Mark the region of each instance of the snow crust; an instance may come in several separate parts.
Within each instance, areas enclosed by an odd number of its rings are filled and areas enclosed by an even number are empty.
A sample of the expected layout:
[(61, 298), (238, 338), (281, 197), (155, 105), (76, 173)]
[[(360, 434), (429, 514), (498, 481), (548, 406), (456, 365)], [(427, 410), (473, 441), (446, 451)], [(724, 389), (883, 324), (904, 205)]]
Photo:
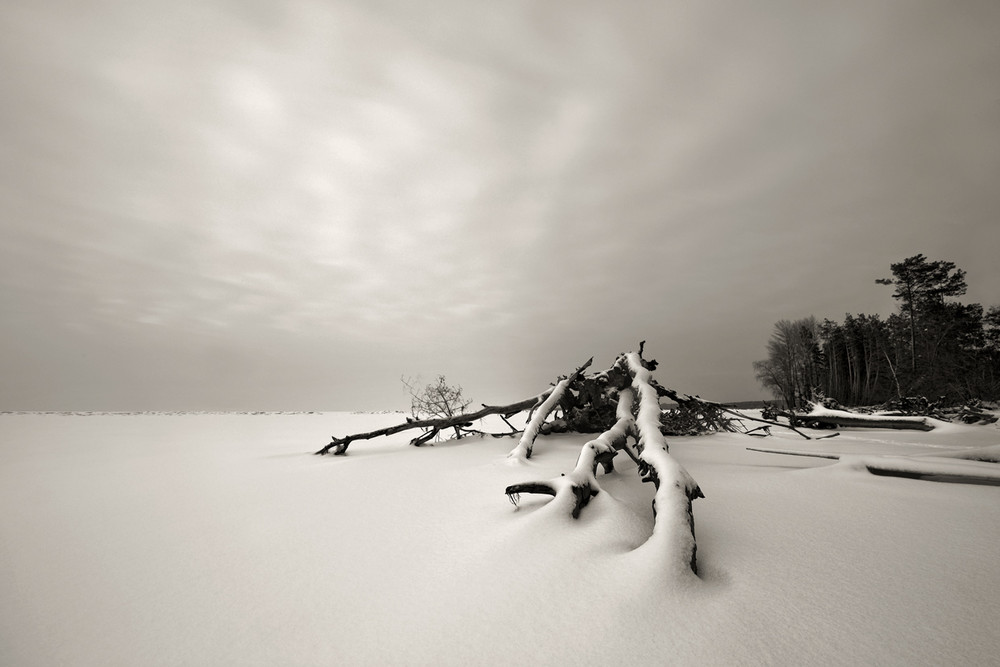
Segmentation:
[[(328, 437), (396, 424), (398, 415), (319, 415), (0, 416), (0, 664), (7, 665), (732, 665), (736, 664), (887, 665), (995, 664), (1000, 651), (1000, 560), (1000, 487), (875, 476), (844, 461), (905, 456), (980, 468), (997, 464), (963, 459), (972, 451), (1000, 448), (1000, 431), (994, 426), (954, 425), (928, 432), (853, 429), (832, 440), (805, 441), (790, 431), (759, 440), (733, 434), (670, 439), (670, 454), (697, 480), (707, 496), (694, 504), (700, 578), (670, 577), (662, 551), (641, 548), (653, 531), (651, 486), (636, 483), (633, 462), (619, 455), (615, 473), (598, 476), (602, 490), (575, 521), (560, 499), (526, 495), (514, 509), (502, 491), (525, 478), (525, 466), (541, 479), (572, 471), (587, 435), (542, 436), (524, 467), (505, 464), (511, 440), (487, 438), (409, 448), (407, 433), (353, 445), (347, 457), (310, 456)], [(842, 462), (747, 452), (747, 445), (834, 453)]]

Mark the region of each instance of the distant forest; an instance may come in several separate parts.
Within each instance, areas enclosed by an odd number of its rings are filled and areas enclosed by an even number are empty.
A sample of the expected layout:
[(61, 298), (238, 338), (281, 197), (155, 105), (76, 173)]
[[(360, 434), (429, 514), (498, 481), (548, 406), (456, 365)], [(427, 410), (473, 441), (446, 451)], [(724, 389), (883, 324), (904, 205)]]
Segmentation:
[(847, 314), (842, 322), (812, 318), (778, 321), (767, 345), (768, 358), (752, 364), (758, 381), (788, 408), (800, 408), (820, 397), (829, 397), (846, 406), (883, 404), (917, 397), (947, 406), (978, 399), (992, 401), (1000, 399), (1000, 305), (985, 311), (980, 303), (965, 304), (955, 300), (967, 292), (966, 273), (948, 261), (929, 261), (922, 253), (890, 266), (892, 276), (875, 282), (895, 288), (893, 295), (899, 310), (884, 320), (877, 315)]

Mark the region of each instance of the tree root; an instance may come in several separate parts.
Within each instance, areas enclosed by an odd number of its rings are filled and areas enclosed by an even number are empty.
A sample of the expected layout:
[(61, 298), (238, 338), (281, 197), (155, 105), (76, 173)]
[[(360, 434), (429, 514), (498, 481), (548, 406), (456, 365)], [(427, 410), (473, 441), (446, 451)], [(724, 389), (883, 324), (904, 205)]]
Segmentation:
[(561, 493), (572, 493), (576, 499), (572, 512), (573, 518), (578, 518), (582, 510), (601, 490), (596, 478), (597, 466), (601, 466), (606, 474), (614, 471), (613, 460), (620, 449), (627, 448), (627, 439), (633, 429), (634, 421), (632, 414), (633, 395), (631, 389), (623, 389), (619, 394), (617, 409), (618, 421), (610, 428), (597, 437), (583, 445), (574, 470), (569, 474), (548, 481), (530, 482), (508, 486), (505, 492), (516, 506), (519, 493), (541, 493), (557, 496)]
[[(619, 356), (614, 366), (603, 374), (608, 385), (620, 385), (616, 410), (617, 422), (597, 438), (583, 445), (575, 469), (569, 474), (550, 480), (511, 485), (504, 491), (515, 505), (519, 493), (541, 493), (557, 497), (572, 494), (575, 498), (571, 515), (577, 519), (582, 510), (601, 490), (596, 478), (597, 465), (604, 465), (606, 472), (611, 471), (615, 454), (624, 449), (633, 459), (643, 482), (651, 482), (655, 489), (652, 504), (654, 519), (653, 533), (646, 544), (665, 552), (671, 567), (697, 573), (696, 547), (692, 501), (705, 496), (690, 474), (671, 457), (660, 426), (659, 393), (652, 382), (650, 371), (656, 367), (656, 361), (644, 360), (639, 352)], [(629, 436), (634, 437), (637, 454), (632, 453), (628, 445)]]

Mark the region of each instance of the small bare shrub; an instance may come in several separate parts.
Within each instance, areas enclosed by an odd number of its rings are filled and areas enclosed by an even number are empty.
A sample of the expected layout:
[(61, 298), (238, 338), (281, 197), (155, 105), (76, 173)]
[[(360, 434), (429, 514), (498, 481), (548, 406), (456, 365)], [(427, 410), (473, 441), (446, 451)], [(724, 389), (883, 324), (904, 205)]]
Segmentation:
[(401, 377), (401, 381), (406, 388), (411, 398), (411, 414), (414, 419), (443, 418), (450, 418), (465, 412), (473, 401), (463, 398), (461, 386), (453, 386), (449, 385), (444, 375), (439, 375), (434, 382), (428, 384), (422, 388), (418, 388), (415, 380)]

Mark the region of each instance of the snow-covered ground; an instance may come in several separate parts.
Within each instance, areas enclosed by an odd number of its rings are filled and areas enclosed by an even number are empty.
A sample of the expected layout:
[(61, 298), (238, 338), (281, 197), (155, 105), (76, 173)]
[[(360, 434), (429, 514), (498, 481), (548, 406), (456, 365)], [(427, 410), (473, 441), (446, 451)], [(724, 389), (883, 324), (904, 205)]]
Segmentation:
[[(541, 437), (529, 462), (513, 465), (507, 458), (513, 439), (472, 439), (416, 449), (405, 445), (414, 432), (351, 445), (348, 457), (310, 456), (334, 434), (342, 435), (397, 423), (401, 415), (332, 413), (267, 415), (0, 415), (0, 665), (556, 665), (577, 664), (1000, 665), (1000, 487), (875, 476), (853, 462), (872, 456), (941, 455), (1000, 444), (1000, 428), (943, 424), (931, 432), (844, 429), (838, 438), (808, 442), (787, 431), (765, 439), (729, 434), (698, 438), (669, 438), (671, 450), (707, 495), (694, 503), (701, 580), (671, 577), (653, 550), (638, 548), (650, 534), (652, 487), (636, 482), (633, 464), (623, 457), (578, 521), (546, 496), (523, 496), (517, 510), (502, 493), (507, 484), (556, 476), (573, 468), (583, 435)], [(749, 446), (847, 455), (840, 461), (749, 452)], [(955, 460), (975, 467), (998, 464)]]

